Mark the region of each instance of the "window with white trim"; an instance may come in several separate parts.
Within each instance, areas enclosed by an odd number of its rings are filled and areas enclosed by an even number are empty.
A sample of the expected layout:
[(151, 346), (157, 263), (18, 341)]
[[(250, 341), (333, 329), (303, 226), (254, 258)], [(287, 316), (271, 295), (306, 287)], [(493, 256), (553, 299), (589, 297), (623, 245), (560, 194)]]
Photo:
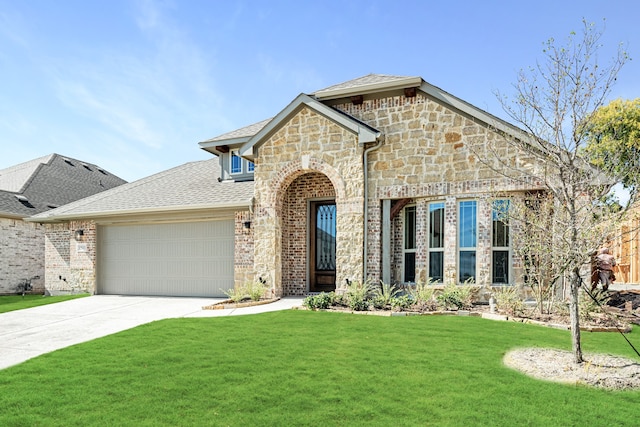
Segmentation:
[(237, 150), (233, 150), (232, 152), (231, 150), (230, 161), (230, 173), (233, 174), (239, 174), (243, 172), (242, 169), (243, 160), (239, 155)]
[(403, 282), (415, 282), (416, 276), (415, 262), (416, 260), (416, 206), (408, 206), (404, 208), (404, 225), (403, 248)]
[(477, 201), (459, 201), (458, 222), (458, 276), (461, 283), (468, 281), (475, 282), (476, 276), (476, 256), (477, 234)]
[(509, 284), (509, 268), (511, 264), (510, 237), (509, 234), (508, 218), (509, 200), (495, 200), (492, 205), (492, 283), (502, 285)]
[(439, 283), (443, 283), (444, 271), (444, 218), (445, 206), (444, 202), (429, 203), (429, 224), (428, 247), (429, 278), (434, 281)]

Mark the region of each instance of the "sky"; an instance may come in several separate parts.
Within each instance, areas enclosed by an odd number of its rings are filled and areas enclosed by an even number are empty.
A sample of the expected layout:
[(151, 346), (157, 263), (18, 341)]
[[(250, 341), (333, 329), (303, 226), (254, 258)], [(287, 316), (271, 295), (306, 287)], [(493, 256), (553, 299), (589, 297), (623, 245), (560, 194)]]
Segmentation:
[(622, 69), (610, 98), (640, 98), (640, 3), (636, 0), (538, 0), (534, 2), (399, 0), (386, 1), (172, 0), (0, 0), (0, 169), (53, 153), (96, 164), (130, 182), (188, 162), (209, 159), (212, 155), (198, 148), (199, 142), (276, 115), (301, 93), (307, 93), (372, 73), (422, 77), (427, 82), (506, 120), (495, 93), (512, 94), (519, 70), (530, 68), (543, 58), (543, 43), (551, 38), (563, 43), (572, 31), (581, 32), (583, 18), (604, 30), (600, 59), (607, 64), (622, 42), (632, 59)]

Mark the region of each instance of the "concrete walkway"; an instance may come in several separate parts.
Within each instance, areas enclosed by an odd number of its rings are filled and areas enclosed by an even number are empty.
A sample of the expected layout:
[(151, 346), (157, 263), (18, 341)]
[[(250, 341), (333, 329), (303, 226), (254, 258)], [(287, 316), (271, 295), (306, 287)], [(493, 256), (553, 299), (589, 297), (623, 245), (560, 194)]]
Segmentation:
[(273, 303), (244, 308), (217, 310), (205, 310), (201, 308), (223, 300), (212, 298), (179, 298), (97, 295), (43, 306), (0, 314), (0, 370), (48, 352), (98, 338), (154, 321), (169, 318), (192, 317), (212, 317), (251, 314), (290, 309), (302, 305), (303, 297), (285, 298)]

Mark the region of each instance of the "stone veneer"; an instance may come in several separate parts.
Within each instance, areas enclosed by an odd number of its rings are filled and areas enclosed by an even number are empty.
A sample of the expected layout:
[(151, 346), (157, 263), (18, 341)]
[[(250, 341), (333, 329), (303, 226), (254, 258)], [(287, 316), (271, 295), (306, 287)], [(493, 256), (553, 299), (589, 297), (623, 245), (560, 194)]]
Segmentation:
[(31, 283), (31, 292), (36, 293), (44, 292), (44, 277), (45, 273), (44, 256), (44, 227), (36, 223), (27, 222), (19, 219), (0, 218), (0, 294), (14, 294), (27, 282)]
[(291, 267), (282, 267), (292, 261), (286, 257), (292, 254), (282, 243), (287, 226), (283, 221), (286, 205), (291, 198), (287, 199), (288, 189), (297, 178), (310, 173), (323, 174), (328, 180), (334, 190), (337, 214), (336, 271), (336, 282), (340, 287), (348, 279), (358, 279), (362, 277), (363, 253), (363, 195), (364, 191), (362, 161), (363, 148), (358, 144), (356, 135), (307, 108), (303, 108), (263, 144), (258, 149), (255, 172), (255, 187), (256, 209), (254, 214), (255, 232), (255, 274), (265, 279), (274, 289), (276, 296), (286, 295), (283, 288), (283, 269), (287, 275), (287, 292), (299, 293), (303, 286), (300, 282), (301, 272), (292, 273)]
[[(332, 106), (381, 131), (385, 137), (382, 146), (368, 154), (369, 169), (366, 279), (380, 281), (382, 269), (381, 226), (383, 200), (411, 199), (417, 206), (418, 246), (416, 252), (416, 278), (427, 281), (428, 261), (427, 235), (428, 203), (432, 200), (445, 202), (445, 281), (457, 283), (457, 213), (459, 200), (474, 200), (478, 201), (477, 283), (487, 287), (491, 282), (491, 201), (499, 191), (512, 194), (540, 186), (507, 179), (497, 174), (488, 164), (495, 158), (510, 159), (511, 165), (521, 168), (528, 163), (489, 126), (451, 109), (419, 92), (416, 97), (394, 96), (366, 100), (360, 105), (349, 103)], [(334, 188), (337, 208), (337, 286), (344, 286), (345, 279), (362, 280), (364, 235), (362, 230), (364, 195), (363, 152), (366, 147), (359, 145), (356, 135), (309, 109), (303, 108), (257, 149), (255, 180), (256, 207), (255, 218), (255, 273), (275, 284), (276, 295), (298, 294), (308, 288), (306, 276), (307, 254), (300, 244), (307, 239), (301, 223), (306, 214), (306, 201), (318, 196), (306, 192), (307, 185), (296, 180), (310, 173), (324, 175)], [(392, 281), (399, 281), (401, 276), (401, 218), (392, 218)]]
[[(82, 293), (95, 293), (96, 276), (95, 272), (96, 260), (96, 228), (95, 223), (88, 221), (73, 221), (62, 224), (47, 224), (45, 236), (46, 281), (46, 292), (52, 295)], [(77, 242), (74, 236), (76, 230), (83, 229), (83, 235)]]
[[(428, 203), (434, 201), (445, 202), (445, 282), (457, 282), (457, 203), (462, 200), (478, 200), (478, 229), (476, 282), (485, 286), (491, 285), (491, 201), (498, 192), (508, 193), (522, 191), (540, 186), (509, 180), (498, 174), (487, 164), (498, 157), (511, 159), (511, 165), (526, 165), (528, 159), (521, 158), (512, 146), (505, 143), (502, 136), (491, 128), (447, 107), (419, 92), (415, 97), (396, 96), (378, 99), (366, 100), (360, 105), (350, 103), (333, 106), (383, 132), (385, 136), (384, 145), (369, 154), (369, 224), (367, 277), (375, 282), (381, 278), (381, 241), (380, 237), (381, 199), (411, 199), (417, 207), (416, 279), (423, 281), (427, 280), (427, 237)], [(395, 218), (392, 236), (392, 278), (398, 281), (401, 276), (402, 253), (401, 215)], [(513, 260), (517, 267), (520, 260)]]

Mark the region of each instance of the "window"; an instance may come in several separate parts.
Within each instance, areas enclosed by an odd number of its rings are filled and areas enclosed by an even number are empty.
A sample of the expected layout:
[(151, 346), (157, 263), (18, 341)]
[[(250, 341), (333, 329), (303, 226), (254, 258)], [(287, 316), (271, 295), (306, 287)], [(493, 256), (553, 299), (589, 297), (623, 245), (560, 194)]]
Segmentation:
[(459, 241), (458, 246), (459, 252), (458, 256), (459, 264), (459, 278), (460, 282), (465, 282), (468, 280), (475, 282), (476, 274), (476, 253), (477, 231), (477, 201), (463, 201), (459, 203), (458, 228), (458, 237)]
[(509, 284), (510, 251), (509, 227), (507, 222), (508, 218), (509, 200), (497, 200), (493, 202), (492, 211), (492, 284)]
[(254, 172), (255, 166), (253, 162), (249, 161), (247, 161), (247, 171), (250, 172)]
[(439, 283), (443, 283), (444, 259), (444, 202), (438, 202), (429, 204), (429, 234), (428, 238), (429, 256), (429, 278)]
[(231, 153), (230, 162), (230, 173), (233, 174), (238, 174), (242, 173), (242, 160), (243, 160), (238, 154), (237, 150), (233, 150)]
[(403, 282), (415, 282), (416, 277), (415, 272), (416, 246), (416, 206), (409, 206), (404, 208), (404, 231), (403, 254), (404, 267)]

